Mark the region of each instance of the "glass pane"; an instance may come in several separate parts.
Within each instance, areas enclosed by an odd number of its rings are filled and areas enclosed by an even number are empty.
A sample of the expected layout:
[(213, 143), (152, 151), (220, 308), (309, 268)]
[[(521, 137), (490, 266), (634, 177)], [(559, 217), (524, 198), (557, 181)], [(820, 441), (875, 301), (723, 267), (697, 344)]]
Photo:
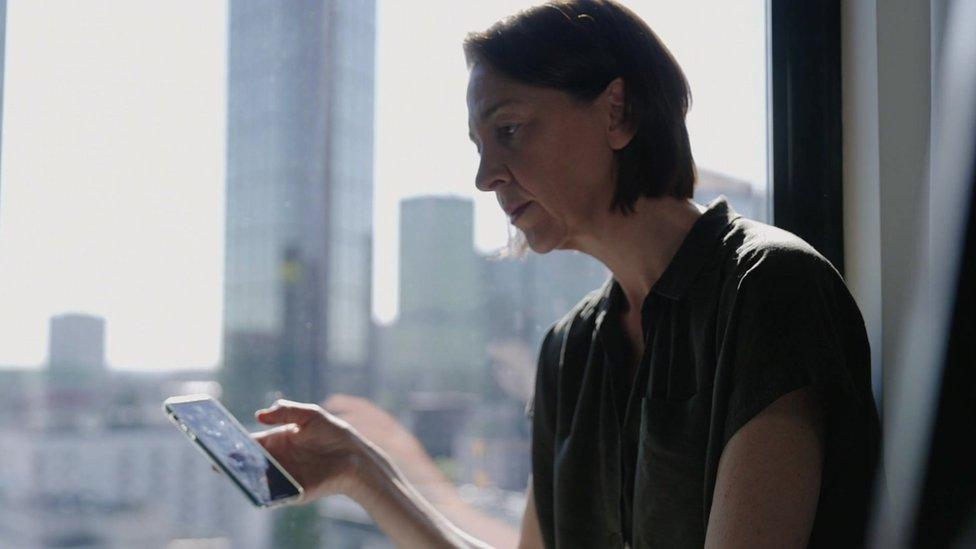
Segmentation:
[[(0, 0), (4, 46), (2, 177), (0, 185), (0, 509), (0, 539), (14, 547), (377, 547), (389, 544), (360, 508), (341, 496), (282, 511), (257, 510), (170, 424), (160, 409), (164, 397), (201, 392), (217, 396), (253, 431), (252, 413), (278, 396), (319, 403), (340, 392), (368, 398), (343, 403), (359, 411), (349, 421), (389, 452), (436, 505), (444, 487), (426, 481), (446, 479), (459, 488), (449, 493), (483, 513), (481, 523), (461, 525), (504, 541), (519, 523), (529, 469), (529, 426), (523, 409), (531, 393), (539, 344), (546, 329), (609, 275), (602, 265), (580, 254), (560, 252), (517, 260), (496, 258), (511, 233), (494, 197), (473, 188), (478, 157), (467, 137), (466, 70), (461, 49), (463, 36), (533, 3), (518, 1), (325, 1), (139, 2), (103, 0), (75, 4)], [(700, 176), (695, 198), (704, 204), (722, 193), (745, 216), (766, 220), (765, 2), (674, 1), (628, 1), (669, 47), (688, 77), (694, 100), (687, 122)]]

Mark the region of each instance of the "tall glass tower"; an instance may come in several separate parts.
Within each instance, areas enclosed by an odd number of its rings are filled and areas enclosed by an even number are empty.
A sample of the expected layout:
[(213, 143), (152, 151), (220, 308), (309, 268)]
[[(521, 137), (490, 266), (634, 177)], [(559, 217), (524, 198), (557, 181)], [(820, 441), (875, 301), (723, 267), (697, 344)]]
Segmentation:
[(375, 2), (335, 0), (243, 0), (229, 3), (225, 277), (222, 378), (225, 400), (233, 412), (246, 416), (278, 393), (292, 399), (317, 402), (334, 390), (364, 394), (371, 385), (371, 272), (374, 59), (375, 43)]

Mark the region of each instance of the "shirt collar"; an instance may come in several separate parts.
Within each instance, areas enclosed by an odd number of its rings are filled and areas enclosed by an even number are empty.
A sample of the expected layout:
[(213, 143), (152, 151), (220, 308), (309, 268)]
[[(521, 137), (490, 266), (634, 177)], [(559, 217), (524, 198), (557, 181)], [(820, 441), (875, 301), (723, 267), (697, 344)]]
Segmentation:
[[(662, 275), (651, 289), (651, 293), (657, 294), (674, 301), (679, 300), (686, 292), (711, 257), (715, 247), (733, 221), (741, 216), (731, 207), (723, 194), (707, 204), (706, 209), (693, 225)], [(600, 299), (594, 305), (592, 312), (596, 312), (598, 324), (605, 317), (612, 304), (617, 302), (622, 296), (622, 290), (612, 275), (604, 284), (599, 295)]]
[(741, 216), (729, 205), (725, 196), (721, 195), (708, 204), (705, 211), (696, 221), (662, 275), (650, 291), (676, 301), (683, 297), (705, 265), (712, 257), (714, 249), (733, 221)]

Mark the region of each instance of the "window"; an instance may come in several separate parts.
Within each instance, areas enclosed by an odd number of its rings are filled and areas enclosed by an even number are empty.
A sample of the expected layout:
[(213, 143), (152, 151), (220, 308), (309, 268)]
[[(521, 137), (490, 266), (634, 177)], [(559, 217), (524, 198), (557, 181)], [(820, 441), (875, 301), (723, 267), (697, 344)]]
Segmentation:
[[(123, 0), (67, 4), (15, 0), (6, 4), (2, 177), (0, 188), (0, 412), (0, 536), (15, 547), (104, 544), (166, 547), (199, 540), (207, 547), (371, 547), (385, 544), (376, 527), (350, 501), (334, 497), (314, 507), (272, 512), (254, 510), (165, 420), (159, 405), (167, 395), (202, 391), (217, 393), (233, 412), (245, 419), (277, 394), (317, 403), (336, 391), (368, 396), (410, 428), (468, 501), (508, 524), (518, 523), (529, 466), (528, 425), (522, 409), (531, 391), (538, 346), (545, 329), (608, 276), (603, 266), (581, 255), (561, 252), (518, 261), (494, 259), (509, 233), (494, 198), (473, 188), (477, 157), (468, 140), (462, 38), (531, 2), (365, 1), (131, 3)], [(699, 173), (696, 200), (706, 203), (722, 193), (745, 216), (768, 221), (765, 2), (627, 1), (657, 32), (687, 74), (695, 101), (687, 120)]]

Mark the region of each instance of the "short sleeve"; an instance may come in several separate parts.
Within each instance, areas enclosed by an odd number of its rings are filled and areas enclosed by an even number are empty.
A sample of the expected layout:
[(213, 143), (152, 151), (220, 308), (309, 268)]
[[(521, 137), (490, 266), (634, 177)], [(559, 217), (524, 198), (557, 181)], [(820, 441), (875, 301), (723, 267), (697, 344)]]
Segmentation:
[(830, 392), (831, 398), (854, 398), (852, 382), (846, 368), (843, 342), (840, 334), (845, 320), (837, 306), (836, 291), (841, 278), (825, 259), (810, 252), (788, 249), (771, 254), (742, 277), (729, 318), (716, 381), (726, 397), (724, 443), (728, 441), (741, 427), (780, 397), (795, 390), (809, 386)]

